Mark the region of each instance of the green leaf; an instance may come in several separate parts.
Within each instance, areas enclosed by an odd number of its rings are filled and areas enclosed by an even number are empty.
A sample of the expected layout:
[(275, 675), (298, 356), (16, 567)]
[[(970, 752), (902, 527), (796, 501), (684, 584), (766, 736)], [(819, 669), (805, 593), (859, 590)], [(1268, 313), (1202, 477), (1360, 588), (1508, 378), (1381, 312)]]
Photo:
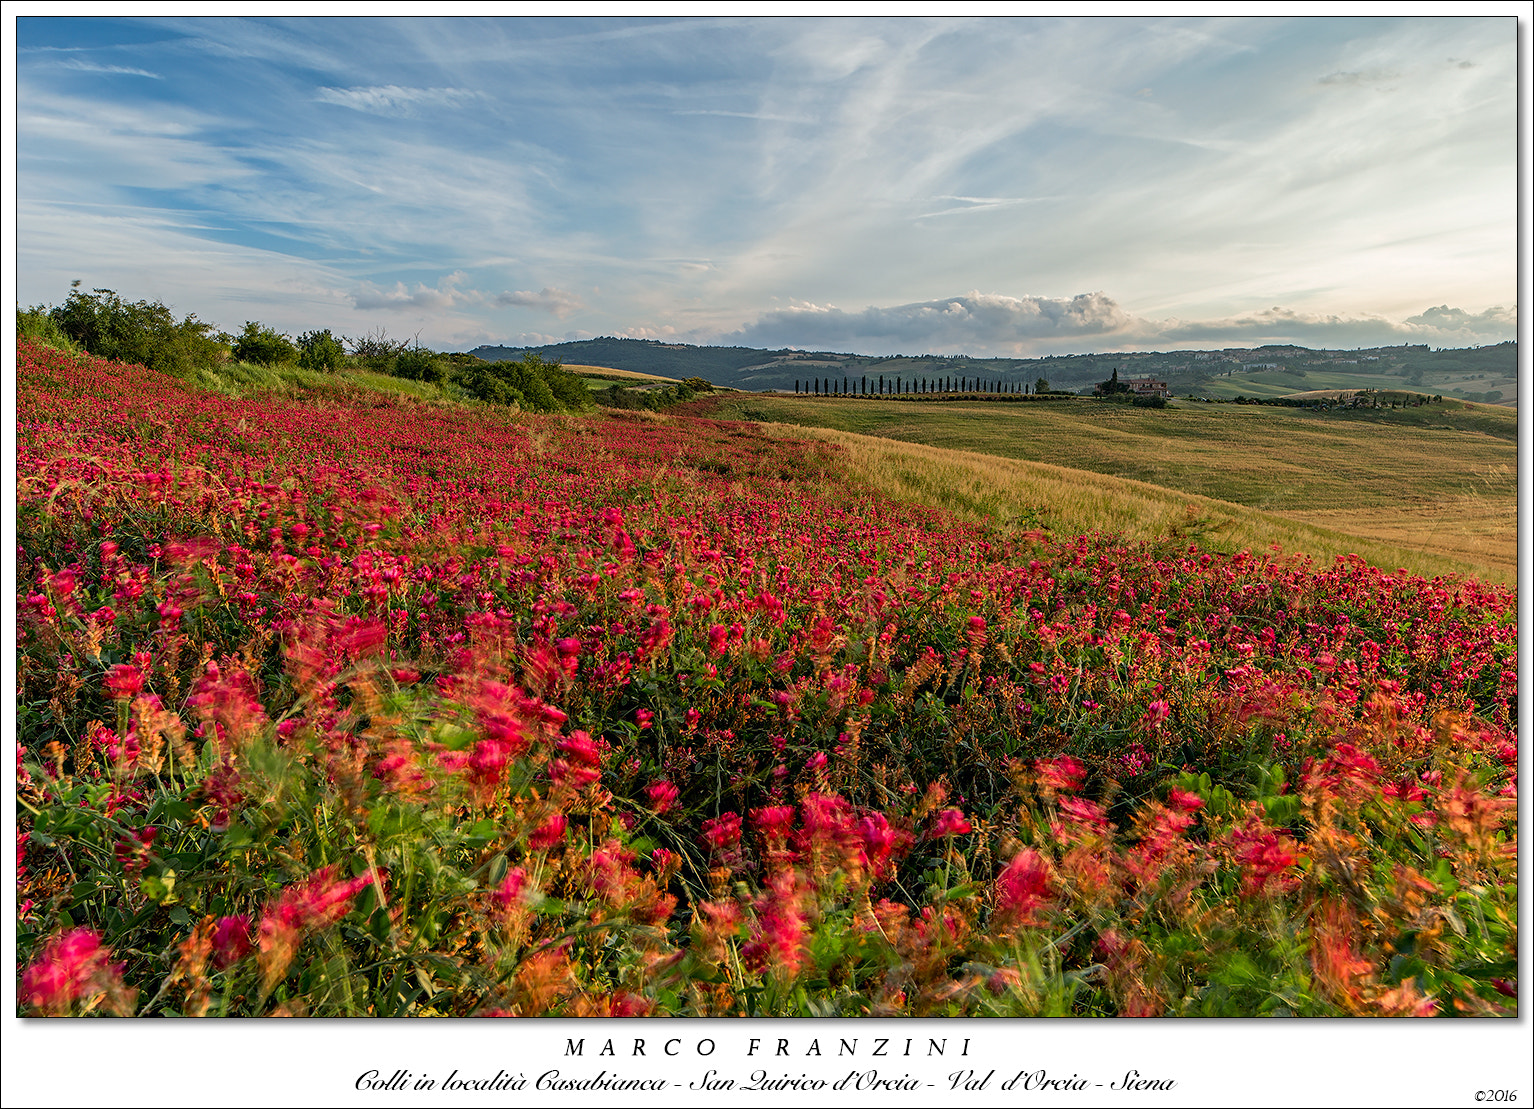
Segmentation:
[(232, 824), (223, 836), (223, 847), (226, 852), (238, 851), (248, 847), (255, 841), (250, 829), (241, 824)]
[(168, 870), (159, 876), (147, 876), (140, 881), (139, 886), (146, 897), (155, 902), (164, 903), (172, 898), (176, 879), (174, 870)]

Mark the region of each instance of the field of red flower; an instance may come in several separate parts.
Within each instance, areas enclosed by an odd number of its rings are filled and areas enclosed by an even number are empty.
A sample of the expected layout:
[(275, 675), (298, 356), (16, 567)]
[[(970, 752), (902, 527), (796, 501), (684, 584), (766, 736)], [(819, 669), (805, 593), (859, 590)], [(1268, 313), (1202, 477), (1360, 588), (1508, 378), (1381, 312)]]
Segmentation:
[(1111, 537), (1006, 537), (869, 495), (829, 447), (770, 439), (748, 424), (608, 415), (542, 418), (337, 391), (249, 400), (196, 392), (161, 374), (22, 343), (17, 362), (19, 1009), (24, 1014), (348, 1015), (1487, 1015), (1516, 1013), (1516, 623), (1512, 590), (1300, 558), (1121, 545)]

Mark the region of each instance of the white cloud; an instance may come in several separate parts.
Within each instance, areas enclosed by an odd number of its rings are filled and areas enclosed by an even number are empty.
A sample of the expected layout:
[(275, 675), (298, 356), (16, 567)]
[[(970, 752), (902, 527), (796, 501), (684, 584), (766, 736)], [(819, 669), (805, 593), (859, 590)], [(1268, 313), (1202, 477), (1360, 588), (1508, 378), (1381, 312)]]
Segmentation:
[(159, 80), (163, 79), (162, 75), (144, 69), (126, 66), (108, 65), (77, 58), (73, 58), (52, 63), (51, 67), (78, 71), (111, 75), (122, 75), (139, 76)]
[(714, 116), (734, 118), (752, 119), (773, 122), (780, 122), (810, 124), (817, 122), (814, 118), (806, 116), (795, 116), (764, 112), (755, 112), (706, 109), (678, 109), (670, 113), (677, 116)]
[(1517, 309), (1509, 309), (1499, 306), (1488, 309), (1478, 314), (1471, 314), (1459, 309), (1442, 305), (1428, 309), (1416, 316), (1406, 318), (1405, 323), (1442, 330), (1456, 331), (1465, 330), (1477, 332), (1502, 329), (1516, 329)]
[(387, 289), (366, 281), (356, 290), (349, 294), (355, 307), (360, 310), (416, 308), (447, 309), (466, 302), (472, 303), (484, 300), (482, 295), (471, 291), (460, 291), (457, 287), (467, 279), (467, 275), (460, 271), (442, 278), (435, 288), (418, 282), (413, 288), (400, 281)]
[(1400, 77), (1400, 73), (1388, 69), (1376, 68), (1362, 71), (1337, 71), (1317, 79), (1318, 83), (1324, 85), (1374, 85), (1382, 82), (1394, 80)]
[(1346, 348), (1415, 343), (1443, 346), (1466, 346), (1514, 339), (1517, 312), (1498, 307), (1475, 314), (1441, 305), (1397, 323), (1380, 316), (1307, 313), (1277, 306), (1258, 312), (1208, 320), (1151, 319), (1134, 315), (1102, 292), (1059, 298), (1036, 296), (1014, 297), (973, 292), (963, 296), (849, 313), (830, 305), (804, 303), (764, 312), (752, 323), (713, 341), (771, 348), (784, 346), (874, 354), (913, 353), (966, 353), (974, 355), (1023, 356), (1091, 346), (1099, 350), (1164, 349), (1185, 346), (1235, 346), (1290, 342), (1313, 347)]
[(481, 97), (478, 91), (456, 88), (414, 88), (389, 85), (349, 88), (320, 87), (316, 96), (320, 101), (378, 115), (411, 115), (420, 107), (457, 107)]
[(1169, 341), (1227, 341), (1241, 343), (1291, 342), (1314, 347), (1350, 348), (1408, 343), (1458, 347), (1506, 341), (1516, 338), (1516, 311), (1497, 307), (1475, 314), (1443, 305), (1398, 322), (1374, 315), (1356, 316), (1302, 312), (1276, 306), (1261, 312), (1218, 320), (1198, 321), (1166, 320), (1158, 325), (1159, 334)]
[(800, 304), (764, 313), (753, 323), (723, 337), (720, 341), (753, 346), (798, 346), (841, 349), (853, 348), (878, 353), (917, 352), (1018, 352), (1041, 340), (1136, 334), (1144, 323), (1127, 314), (1110, 298), (1099, 292), (1064, 298), (1034, 296), (1016, 297), (971, 292), (967, 295), (884, 308), (872, 307), (850, 313), (831, 305)]
[(417, 308), (439, 310), (467, 308), (473, 306), (526, 307), (546, 312), (562, 319), (586, 306), (579, 296), (561, 289), (546, 287), (537, 292), (525, 291), (506, 291), (492, 295), (474, 289), (461, 287), (469, 280), (464, 271), (457, 271), (441, 279), (434, 287), (420, 282), (412, 286), (400, 281), (388, 287), (365, 281), (349, 295), (358, 310)]
[(561, 319), (586, 306), (577, 295), (562, 290), (546, 287), (538, 292), (524, 291), (508, 291), (498, 294), (492, 298), (494, 304), (503, 307), (516, 306), (533, 308), (550, 313)]

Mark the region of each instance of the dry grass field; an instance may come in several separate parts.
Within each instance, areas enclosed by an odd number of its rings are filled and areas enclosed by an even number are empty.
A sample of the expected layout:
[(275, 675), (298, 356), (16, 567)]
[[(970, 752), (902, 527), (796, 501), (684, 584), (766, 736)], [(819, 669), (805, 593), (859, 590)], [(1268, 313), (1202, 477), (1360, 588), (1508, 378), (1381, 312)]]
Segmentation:
[[(1004, 522), (1036, 519), (1055, 530), (1103, 528), (1149, 538), (1177, 528), (1220, 548), (1279, 544), (1322, 558), (1353, 551), (1378, 564), (1437, 573), (1461, 571), (1496, 580), (1516, 579), (1516, 411), (1461, 403), (1361, 417), (1279, 408), (1179, 402), (1161, 411), (1074, 401), (1057, 404), (918, 403), (755, 396), (720, 403), (717, 415), (795, 425), (794, 435), (815, 427), (956, 452), (952, 459), (927, 451), (900, 452), (837, 436), (867, 453), (870, 478), (923, 503), (937, 503)], [(1076, 470), (1119, 481), (1096, 482)]]
[(566, 364), (561, 367), (567, 372), (574, 373), (586, 378), (638, 384), (651, 383), (674, 384), (682, 379), (666, 377), (609, 367), (580, 364)]

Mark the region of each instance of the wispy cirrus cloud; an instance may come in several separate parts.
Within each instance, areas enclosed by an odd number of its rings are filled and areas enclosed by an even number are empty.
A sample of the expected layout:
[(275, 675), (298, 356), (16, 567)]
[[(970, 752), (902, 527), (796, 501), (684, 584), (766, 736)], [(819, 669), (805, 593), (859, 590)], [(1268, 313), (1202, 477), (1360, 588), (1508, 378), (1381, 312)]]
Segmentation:
[(1372, 68), (1367, 70), (1347, 71), (1335, 71), (1318, 79), (1317, 83), (1323, 85), (1346, 86), (1377, 85), (1382, 82), (1392, 81), (1400, 77), (1400, 73), (1394, 70), (1379, 68)]
[(959, 203), (936, 211), (924, 213), (912, 218), (923, 219), (993, 210), (1034, 203), (1053, 198), (1039, 197), (981, 197), (942, 195), (934, 199), (954, 201)]
[(545, 287), (539, 291), (507, 291), (491, 294), (465, 286), (469, 279), (467, 272), (457, 271), (440, 279), (436, 284), (396, 282), (390, 287), (365, 281), (349, 294), (354, 307), (360, 310), (401, 309), (425, 309), (444, 310), (483, 306), (531, 308), (562, 319), (586, 306), (578, 295), (557, 288)]
[(48, 63), (49, 67), (97, 74), (135, 76), (163, 80), (163, 75), (137, 67), (105, 64), (76, 57)]
[(320, 87), (315, 97), (323, 102), (377, 115), (410, 115), (423, 108), (460, 107), (484, 96), (475, 90), (449, 87), (419, 88), (386, 85), (346, 88)]
[(674, 109), (671, 114), (677, 116), (711, 116), (759, 120), (763, 121), (808, 124), (812, 124), (817, 121), (807, 115), (795, 115), (758, 111), (737, 111), (718, 109)]
[[(438, 343), (557, 326), (574, 334), (749, 335), (752, 342), (882, 350), (1102, 350), (1139, 344), (1232, 343), (1285, 334), (1352, 346), (1378, 334), (1457, 346), (1502, 332), (1482, 309), (1516, 296), (1516, 44), (1493, 19), (557, 19), (70, 18), (17, 21), (17, 77), (18, 300), (57, 297), (74, 277), (136, 295), (145, 283), (179, 309), (222, 321), (255, 318), (295, 331), (363, 315)], [(1027, 297), (1036, 290), (1113, 292)]]

